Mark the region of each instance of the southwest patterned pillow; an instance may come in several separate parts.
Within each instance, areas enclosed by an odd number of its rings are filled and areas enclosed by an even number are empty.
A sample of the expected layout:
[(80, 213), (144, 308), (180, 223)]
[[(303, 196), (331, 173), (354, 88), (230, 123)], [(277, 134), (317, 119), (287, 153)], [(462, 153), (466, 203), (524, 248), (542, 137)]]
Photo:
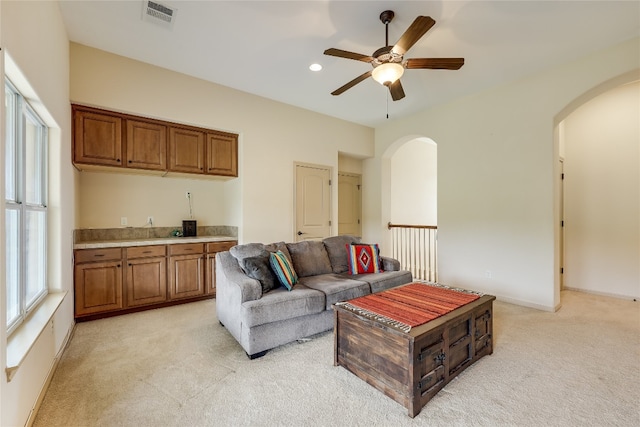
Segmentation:
[(349, 264), (349, 274), (381, 273), (382, 269), (380, 268), (379, 251), (378, 244), (351, 244), (346, 246)]
[(291, 292), (293, 286), (298, 282), (298, 277), (292, 265), (284, 253), (278, 250), (277, 252), (270, 254), (270, 261), (271, 267), (279, 281)]

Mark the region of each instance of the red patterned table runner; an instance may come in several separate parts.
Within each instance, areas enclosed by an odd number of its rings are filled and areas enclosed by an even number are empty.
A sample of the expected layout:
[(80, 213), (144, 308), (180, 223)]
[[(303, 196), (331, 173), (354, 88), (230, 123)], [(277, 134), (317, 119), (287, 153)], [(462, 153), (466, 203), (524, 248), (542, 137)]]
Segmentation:
[(453, 290), (438, 285), (434, 286), (422, 283), (414, 283), (391, 289), (378, 293), (357, 298), (344, 303), (338, 303), (342, 306), (351, 310), (390, 324), (408, 332), (412, 327), (419, 326), (450, 312), (479, 298), (481, 294), (460, 290)]

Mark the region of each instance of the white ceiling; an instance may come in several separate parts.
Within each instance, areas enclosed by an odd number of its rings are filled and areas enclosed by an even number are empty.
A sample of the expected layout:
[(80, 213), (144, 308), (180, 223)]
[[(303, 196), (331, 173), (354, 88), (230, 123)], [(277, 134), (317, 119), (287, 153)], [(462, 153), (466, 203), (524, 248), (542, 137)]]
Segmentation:
[[(162, 0), (158, 2), (178, 9), (173, 29), (169, 29), (142, 20), (142, 0), (112, 1), (60, 1), (60, 8), (71, 41), (100, 49), (292, 105), (373, 127), (385, 122), (388, 108), (389, 119), (399, 118), (447, 101), (538, 72), (640, 35), (640, 1), (376, 1), (208, 1)], [(392, 46), (418, 15), (432, 16), (436, 25), (405, 54), (405, 58), (430, 57), (465, 57), (465, 65), (459, 70), (407, 70), (401, 80), (406, 94), (404, 99), (394, 102), (388, 96), (388, 90), (369, 78), (337, 97), (330, 92), (372, 68), (367, 63), (322, 55), (324, 50), (332, 47), (369, 55), (385, 44), (385, 29), (378, 17), (386, 8), (395, 11), (395, 18), (389, 25), (389, 41)], [(321, 72), (312, 72), (308, 68), (314, 61), (324, 66)]]

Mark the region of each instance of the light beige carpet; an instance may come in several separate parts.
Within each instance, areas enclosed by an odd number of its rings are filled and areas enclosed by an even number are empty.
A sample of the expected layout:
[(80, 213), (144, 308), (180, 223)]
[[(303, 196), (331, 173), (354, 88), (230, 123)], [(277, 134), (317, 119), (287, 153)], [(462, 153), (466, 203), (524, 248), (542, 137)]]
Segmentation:
[(35, 426), (397, 426), (414, 425), (447, 426), (640, 426), (640, 311), (638, 303), (574, 292), (562, 292), (562, 310), (550, 313), (499, 302), (494, 303), (494, 354), (483, 358), (452, 381), (414, 419), (408, 418), (406, 409), (342, 368), (333, 366), (333, 337), (331, 332), (275, 349), (262, 358), (250, 361), (237, 343), (216, 320), (214, 300), (166, 308), (78, 324), (74, 335), (62, 358), (35, 421)]

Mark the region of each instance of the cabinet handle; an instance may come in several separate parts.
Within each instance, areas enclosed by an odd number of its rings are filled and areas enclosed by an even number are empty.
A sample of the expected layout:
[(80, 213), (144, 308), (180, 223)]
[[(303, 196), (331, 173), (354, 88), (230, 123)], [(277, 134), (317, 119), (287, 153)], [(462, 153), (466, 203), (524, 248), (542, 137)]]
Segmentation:
[(132, 163), (132, 160), (128, 160), (128, 163)]
[(116, 159), (116, 160), (119, 164), (121, 161), (120, 159)]
[(117, 267), (120, 268), (121, 266), (122, 265), (118, 264)]
[(151, 250), (147, 250), (142, 252), (145, 254), (149, 253), (153, 253), (152, 252)]
[(102, 254), (94, 254), (94, 257), (103, 257), (106, 255)]
[(132, 266), (132, 264), (130, 263), (128, 263), (128, 266)]

